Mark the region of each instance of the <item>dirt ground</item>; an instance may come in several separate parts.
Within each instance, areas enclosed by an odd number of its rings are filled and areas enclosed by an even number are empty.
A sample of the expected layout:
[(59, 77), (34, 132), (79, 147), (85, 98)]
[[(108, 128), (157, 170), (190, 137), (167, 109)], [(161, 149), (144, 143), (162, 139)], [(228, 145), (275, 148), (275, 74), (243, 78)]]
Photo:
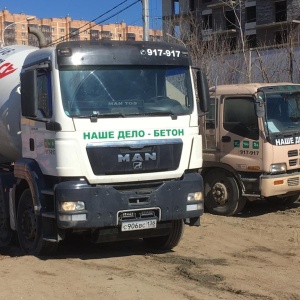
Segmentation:
[(234, 217), (227, 217), (204, 214), (201, 227), (186, 227), (181, 243), (171, 252), (157, 253), (150, 252), (140, 241), (92, 245), (88, 243), (79, 243), (75, 240), (60, 244), (57, 256), (40, 258), (29, 256), (22, 256), (18, 246), (0, 250), (0, 299), (108, 299), (112, 300), (119, 299), (161, 299), (166, 300), (201, 299), (288, 299), (293, 300), (300, 299), (300, 202), (288, 207), (280, 206), (272, 207), (266, 202), (255, 202), (248, 206), (246, 212)]

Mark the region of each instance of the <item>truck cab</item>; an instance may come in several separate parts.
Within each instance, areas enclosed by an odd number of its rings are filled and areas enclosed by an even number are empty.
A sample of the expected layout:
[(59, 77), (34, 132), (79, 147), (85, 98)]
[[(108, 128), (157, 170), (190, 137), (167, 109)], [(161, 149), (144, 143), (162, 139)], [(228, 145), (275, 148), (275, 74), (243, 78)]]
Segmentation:
[[(4, 162), (11, 165), (5, 175), (10, 177), (9, 185), (4, 185), (4, 176), (0, 171), (1, 190), (6, 200), (0, 203), (0, 209), (3, 213), (3, 236), (0, 245), (9, 242), (10, 231), (16, 231), (22, 249), (26, 253), (38, 255), (53, 251), (67, 234), (81, 234), (95, 243), (140, 238), (153, 248), (169, 250), (179, 243), (185, 224), (198, 227), (204, 210), (203, 181), (198, 171), (202, 166), (202, 137), (199, 133), (198, 122), (198, 111), (190, 57), (185, 47), (166, 43), (118, 41), (74, 41), (41, 48), (12, 46), (3, 50), (2, 66), (9, 66), (11, 71), (0, 82), (2, 108), (8, 112), (10, 127), (6, 123), (6, 118), (0, 118), (0, 137), (8, 143), (0, 145), (0, 152), (4, 157)], [(207, 105), (209, 92), (206, 79), (202, 72), (198, 70), (198, 95), (204, 112)], [(15, 135), (10, 134), (13, 127)]]
[(209, 113), (201, 119), (200, 125), (204, 135), (203, 147), (204, 151), (203, 157), (204, 161), (202, 173), (205, 184), (205, 206), (207, 211), (215, 214), (226, 215), (234, 215), (242, 210), (246, 202), (260, 199), (264, 199), (272, 203), (293, 203), (298, 199), (300, 191), (300, 166), (299, 162), (300, 140), (300, 85), (287, 83), (265, 84), (252, 83), (254, 84), (222, 85), (211, 88), (211, 99)]

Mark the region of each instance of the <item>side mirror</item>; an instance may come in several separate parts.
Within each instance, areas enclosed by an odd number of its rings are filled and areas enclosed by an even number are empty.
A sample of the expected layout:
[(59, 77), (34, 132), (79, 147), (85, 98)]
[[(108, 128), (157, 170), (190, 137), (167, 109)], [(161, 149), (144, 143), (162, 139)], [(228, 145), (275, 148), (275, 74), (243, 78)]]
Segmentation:
[(21, 107), (22, 115), (26, 117), (34, 118), (38, 116), (36, 116), (37, 100), (37, 93), (36, 86), (37, 88), (36, 79), (36, 70), (30, 70), (23, 73), (21, 73)]
[(255, 112), (257, 117), (260, 118), (264, 117), (265, 113), (265, 109), (263, 100), (258, 97), (255, 100)]
[(210, 97), (208, 83), (207, 78), (203, 71), (202, 70), (198, 70), (197, 73), (197, 90), (199, 101), (200, 110), (204, 113), (208, 112), (209, 111), (209, 107)]

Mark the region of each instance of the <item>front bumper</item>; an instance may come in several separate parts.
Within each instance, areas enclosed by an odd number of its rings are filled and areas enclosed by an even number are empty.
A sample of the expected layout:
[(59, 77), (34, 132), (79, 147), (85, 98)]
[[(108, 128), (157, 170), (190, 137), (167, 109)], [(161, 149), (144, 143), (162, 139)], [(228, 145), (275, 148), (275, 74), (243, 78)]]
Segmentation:
[(267, 175), (262, 175), (260, 180), (261, 184), (261, 194), (262, 196), (267, 197), (279, 195), (283, 195), (291, 193), (299, 192), (300, 194), (300, 172), (294, 172), (296, 173), (289, 174)]
[[(182, 179), (156, 183), (129, 183), (123, 186), (98, 185), (94, 186), (89, 185), (85, 182), (79, 181), (70, 181), (59, 183), (56, 187), (55, 191), (56, 211), (56, 216), (58, 227), (62, 229), (72, 228), (83, 229), (89, 229), (115, 227), (121, 225), (120, 212), (153, 211), (157, 212), (156, 217), (158, 223), (174, 220), (184, 219), (190, 221), (190, 225), (199, 225), (199, 218), (203, 213), (203, 201), (191, 201), (187, 202), (187, 197), (189, 193), (198, 192), (203, 192), (203, 181), (201, 175), (197, 172), (185, 174)], [(85, 205), (85, 209), (81, 211), (63, 212), (59, 210), (60, 203), (67, 201), (83, 201)], [(76, 215), (77, 217), (70, 221), (64, 217), (70, 215)], [(138, 213), (138, 218), (142, 215)]]

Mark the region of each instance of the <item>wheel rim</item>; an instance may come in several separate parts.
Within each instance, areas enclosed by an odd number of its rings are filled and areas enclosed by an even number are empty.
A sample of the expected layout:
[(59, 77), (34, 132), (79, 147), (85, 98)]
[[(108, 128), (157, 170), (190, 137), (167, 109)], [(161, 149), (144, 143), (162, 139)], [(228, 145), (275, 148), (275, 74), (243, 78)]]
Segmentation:
[(34, 213), (32, 208), (29, 208), (23, 212), (22, 217), (21, 224), (22, 224), (21, 228), (23, 237), (29, 242), (30, 242), (34, 241), (36, 236), (37, 230), (37, 222), (36, 217)]
[(216, 202), (221, 205), (225, 205), (228, 201), (228, 194), (226, 186), (223, 183), (219, 182), (215, 184), (212, 189), (212, 194), (215, 201)]

